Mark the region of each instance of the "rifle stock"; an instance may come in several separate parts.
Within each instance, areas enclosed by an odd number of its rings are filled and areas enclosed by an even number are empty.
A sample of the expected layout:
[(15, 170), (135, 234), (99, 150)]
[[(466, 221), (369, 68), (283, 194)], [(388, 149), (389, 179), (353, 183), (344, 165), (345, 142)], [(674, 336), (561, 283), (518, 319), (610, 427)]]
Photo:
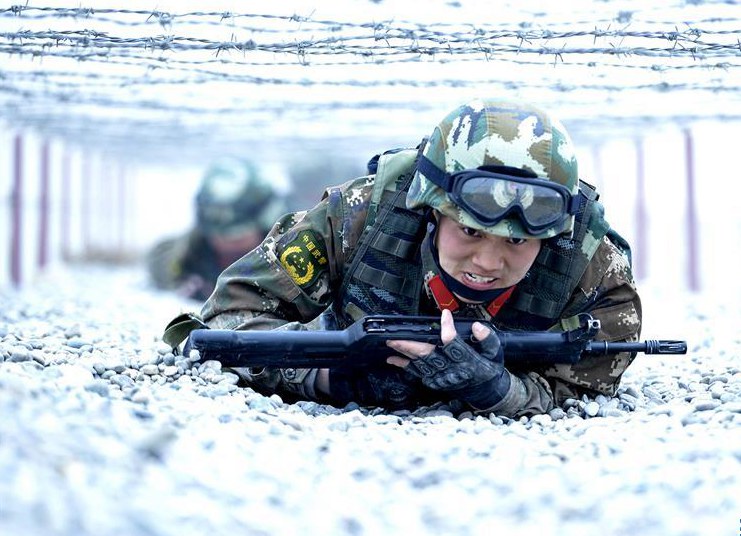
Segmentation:
[[(198, 329), (191, 331), (184, 353), (191, 349), (198, 350), (202, 360), (216, 360), (229, 367), (330, 368), (346, 365), (365, 366), (381, 363), (396, 353), (385, 345), (388, 340), (411, 340), (435, 344), (440, 343), (440, 318), (428, 316), (379, 315), (362, 318), (342, 331), (290, 331), (284, 330), (248, 331)], [(558, 363), (576, 363), (585, 354), (614, 354), (622, 352), (643, 352), (651, 354), (686, 354), (685, 341), (603, 342), (593, 340), (600, 328), (600, 322), (586, 313), (579, 317), (581, 325), (575, 329), (563, 332), (537, 331), (502, 331), (488, 325), (500, 337), (506, 365), (546, 365)], [(472, 325), (477, 319), (455, 319), (456, 331), (465, 340), (472, 341)]]

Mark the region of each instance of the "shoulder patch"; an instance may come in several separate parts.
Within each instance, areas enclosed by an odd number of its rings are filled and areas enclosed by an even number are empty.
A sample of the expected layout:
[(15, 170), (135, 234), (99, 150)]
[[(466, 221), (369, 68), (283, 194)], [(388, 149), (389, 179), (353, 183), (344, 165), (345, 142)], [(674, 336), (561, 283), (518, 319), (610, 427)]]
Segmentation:
[(279, 260), (282, 266), (297, 285), (302, 288), (308, 287), (314, 283), (328, 264), (326, 250), (323, 240), (314, 231), (305, 230), (298, 233), (294, 239), (280, 246)]

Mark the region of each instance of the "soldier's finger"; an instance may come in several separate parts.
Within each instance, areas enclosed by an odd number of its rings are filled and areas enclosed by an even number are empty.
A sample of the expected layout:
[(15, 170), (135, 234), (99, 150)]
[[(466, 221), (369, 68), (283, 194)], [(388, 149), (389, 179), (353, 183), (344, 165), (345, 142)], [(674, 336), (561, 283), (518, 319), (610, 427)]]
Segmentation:
[(449, 344), (456, 336), (457, 334), (454, 323), (452, 314), (448, 309), (443, 309), (441, 316), (441, 343), (445, 345)]
[(387, 346), (409, 358), (414, 359), (428, 355), (434, 350), (435, 346), (433, 345), (421, 342), (404, 340), (391, 340), (387, 342)]
[(404, 357), (398, 356), (389, 356), (386, 361), (388, 364), (403, 368), (407, 367), (411, 361), (410, 359)]
[(472, 326), (472, 332), (474, 337), (476, 341), (482, 341), (486, 338), (491, 334), (491, 330), (483, 324), (479, 322), (475, 322)]

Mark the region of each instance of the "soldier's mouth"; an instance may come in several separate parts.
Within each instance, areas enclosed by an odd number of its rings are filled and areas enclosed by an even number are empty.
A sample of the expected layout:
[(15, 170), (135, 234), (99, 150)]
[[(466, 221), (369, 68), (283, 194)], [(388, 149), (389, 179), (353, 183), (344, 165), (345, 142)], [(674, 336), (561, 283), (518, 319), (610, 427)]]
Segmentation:
[(474, 287), (489, 286), (496, 282), (498, 278), (494, 277), (485, 277), (475, 274), (468, 272), (463, 273), (464, 282), (466, 285)]

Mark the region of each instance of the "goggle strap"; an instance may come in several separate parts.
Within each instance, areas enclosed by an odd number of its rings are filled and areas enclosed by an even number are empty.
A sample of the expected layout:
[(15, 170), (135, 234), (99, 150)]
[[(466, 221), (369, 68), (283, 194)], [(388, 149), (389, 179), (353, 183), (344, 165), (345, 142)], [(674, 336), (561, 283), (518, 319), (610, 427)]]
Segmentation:
[(420, 155), (417, 164), (417, 169), (429, 180), (446, 192), (452, 191), (452, 178), (450, 174), (448, 174), (439, 168), (423, 155)]
[(578, 195), (571, 195), (569, 198), (567, 210), (569, 215), (576, 215), (581, 208), (582, 202), (582, 195), (576, 194)]

